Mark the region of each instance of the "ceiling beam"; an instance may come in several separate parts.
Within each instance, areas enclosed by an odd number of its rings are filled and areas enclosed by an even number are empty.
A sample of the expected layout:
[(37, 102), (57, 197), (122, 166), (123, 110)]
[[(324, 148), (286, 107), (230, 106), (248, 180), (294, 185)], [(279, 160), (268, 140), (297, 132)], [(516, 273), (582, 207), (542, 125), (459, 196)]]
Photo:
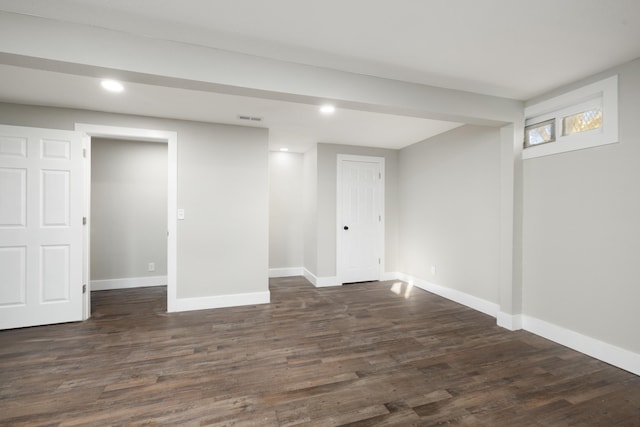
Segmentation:
[(521, 101), (370, 76), (227, 51), (203, 46), (147, 37), (119, 31), (0, 11), (0, 62), (6, 64), (86, 76), (119, 78), (126, 81), (179, 88), (257, 97), (310, 104), (333, 102), (337, 107), (482, 125), (499, 126), (523, 119), (523, 105)]

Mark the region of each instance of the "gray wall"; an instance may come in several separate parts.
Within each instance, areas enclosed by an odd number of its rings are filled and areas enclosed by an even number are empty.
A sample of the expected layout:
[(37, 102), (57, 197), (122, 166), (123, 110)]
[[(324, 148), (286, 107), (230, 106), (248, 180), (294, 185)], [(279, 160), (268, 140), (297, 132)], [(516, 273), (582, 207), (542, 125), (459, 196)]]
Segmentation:
[(318, 218), (317, 209), (317, 200), (318, 170), (317, 161), (318, 155), (317, 146), (314, 146), (303, 155), (303, 196), (304, 218), (303, 222), (304, 228), (304, 253), (303, 264), (304, 268), (313, 274), (317, 276), (317, 256), (318, 252), (317, 243), (318, 238), (317, 233)]
[[(167, 144), (154, 142), (118, 140), (91, 138), (91, 280), (130, 278), (150, 276), (165, 276), (167, 272)], [(148, 272), (148, 262), (155, 262), (155, 272)]]
[[(463, 126), (400, 150), (399, 159), (399, 180), (400, 232), (399, 271), (427, 281), (463, 292), (495, 303), (499, 302), (500, 232), (500, 129), (475, 126)], [(434, 276), (431, 271), (431, 265), (437, 268)]]
[(317, 147), (317, 277), (336, 277), (336, 229), (337, 167), (337, 154), (345, 154), (381, 157), (385, 157), (385, 271), (390, 272), (396, 271), (397, 231), (398, 210), (397, 195), (397, 175), (398, 151), (394, 150), (320, 143)]
[(6, 124), (73, 130), (76, 122), (83, 123), (176, 131), (178, 135), (178, 206), (186, 210), (186, 219), (177, 223), (177, 298), (203, 297), (268, 291), (268, 131), (263, 129), (104, 113), (68, 109), (26, 106), (0, 103), (0, 118)]
[(269, 157), (269, 268), (299, 268), (303, 266), (304, 250), (304, 240), (303, 167), (303, 155), (298, 153), (278, 152), (270, 152)]
[(640, 119), (640, 59), (553, 93), (552, 95), (619, 73), (619, 143), (605, 146), (526, 160), (524, 164), (524, 246), (523, 250), (524, 310), (525, 314), (635, 352), (640, 354), (640, 341), (636, 325), (640, 324), (640, 285)]

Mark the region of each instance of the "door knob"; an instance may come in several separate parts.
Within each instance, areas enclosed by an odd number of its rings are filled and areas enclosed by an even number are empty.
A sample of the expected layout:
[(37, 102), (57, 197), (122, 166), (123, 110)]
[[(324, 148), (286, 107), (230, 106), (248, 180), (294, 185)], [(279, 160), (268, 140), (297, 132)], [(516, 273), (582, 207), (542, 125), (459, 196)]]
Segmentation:
[(345, 230), (349, 230), (349, 227), (345, 225), (343, 228)]

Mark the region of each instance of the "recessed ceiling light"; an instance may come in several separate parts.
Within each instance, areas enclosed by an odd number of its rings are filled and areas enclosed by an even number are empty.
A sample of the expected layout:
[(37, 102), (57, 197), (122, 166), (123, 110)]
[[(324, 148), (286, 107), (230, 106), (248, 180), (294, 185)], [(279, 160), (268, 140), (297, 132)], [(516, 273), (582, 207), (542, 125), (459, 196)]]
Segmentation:
[(320, 107), (320, 112), (322, 112), (324, 114), (331, 114), (335, 112), (335, 107), (332, 105), (324, 105)]
[(101, 85), (104, 89), (113, 92), (122, 92), (124, 89), (123, 85), (119, 82), (114, 80), (110, 80), (106, 79), (108, 80), (102, 80)]
[(281, 148), (280, 147), (280, 151), (285, 152), (289, 151), (289, 149), (285, 147)]

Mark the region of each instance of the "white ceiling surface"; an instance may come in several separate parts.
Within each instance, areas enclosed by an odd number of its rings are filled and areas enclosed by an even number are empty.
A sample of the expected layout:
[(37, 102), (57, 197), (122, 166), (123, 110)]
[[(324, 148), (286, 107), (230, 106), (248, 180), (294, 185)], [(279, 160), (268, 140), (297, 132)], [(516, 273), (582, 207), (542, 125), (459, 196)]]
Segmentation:
[[(456, 123), (352, 110), (338, 109), (331, 116), (321, 114), (317, 106), (280, 101), (148, 85), (135, 83), (125, 83), (124, 93), (109, 93), (100, 88), (99, 79), (4, 65), (0, 65), (0, 101), (73, 108), (110, 112), (269, 128), (269, 150), (288, 149), (293, 152), (304, 152), (317, 142), (334, 143), (399, 149), (461, 125)], [(238, 118), (239, 114), (264, 118), (261, 122), (244, 121)]]
[[(552, 89), (640, 56), (640, 0), (481, 0), (326, 0), (319, 2), (308, 0), (32, 0), (0, 0), (0, 10), (108, 28), (146, 36), (191, 43), (293, 62), (510, 98), (526, 100)], [(315, 142), (332, 142), (401, 147), (451, 128), (453, 124), (419, 119), (341, 110), (328, 121), (309, 106), (131, 84), (121, 102), (131, 113), (231, 123), (229, 117), (244, 113), (264, 116), (275, 145), (284, 145), (299, 138)], [(6, 99), (10, 94), (15, 100), (53, 104), (69, 97), (70, 106), (112, 111), (124, 111), (117, 101), (97, 95), (90, 100), (81, 100), (68, 95), (56, 98), (55, 90), (41, 87), (40, 93), (25, 93), (25, 78), (49, 78), (68, 85), (89, 85), (85, 78), (33, 73), (24, 74), (20, 93), (9, 93), (15, 88), (0, 81), (0, 99)], [(172, 96), (184, 110), (162, 104)], [(15, 70), (3, 66), (0, 73), (15, 79)], [(222, 100), (230, 109), (221, 108)]]
[(135, 0), (0, 0), (0, 9), (115, 29), (147, 36), (181, 41), (274, 58), (487, 94), (525, 100), (554, 88), (640, 56), (640, 0), (356, 0)]

